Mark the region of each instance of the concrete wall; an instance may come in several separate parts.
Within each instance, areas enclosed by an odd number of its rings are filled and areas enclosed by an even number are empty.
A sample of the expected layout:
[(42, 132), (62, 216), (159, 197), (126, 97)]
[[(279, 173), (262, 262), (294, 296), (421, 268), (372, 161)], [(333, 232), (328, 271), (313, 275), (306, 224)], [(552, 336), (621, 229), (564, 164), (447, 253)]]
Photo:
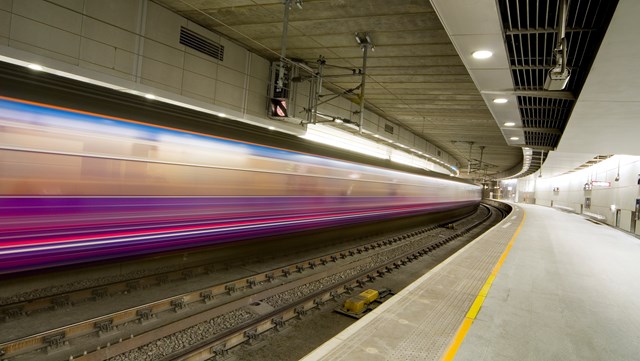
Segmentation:
[[(38, 63), (63, 75), (68, 75), (139, 94), (153, 94), (162, 99), (190, 105), (204, 111), (226, 114), (229, 118), (265, 126), (273, 126), (280, 130), (303, 135), (304, 127), (294, 122), (284, 122), (267, 118), (268, 91), (270, 80), (270, 62), (237, 44), (147, 0), (0, 0), (0, 60), (5, 57), (31, 63)], [(437, 148), (406, 129), (396, 125), (394, 134), (384, 133), (385, 119), (366, 110), (364, 128), (437, 157)], [(185, 27), (224, 47), (224, 60), (221, 61), (179, 44), (180, 27)], [(358, 106), (343, 98), (339, 98), (322, 106), (321, 111), (349, 118)], [(294, 116), (305, 119), (302, 107), (307, 106), (308, 86), (302, 82)], [(455, 159), (444, 152), (438, 157), (447, 163), (456, 164)]]
[[(640, 198), (640, 186), (638, 182), (640, 171), (640, 157), (630, 156), (614, 156), (590, 168), (566, 175), (550, 178), (534, 176), (533, 175), (518, 181), (519, 201), (525, 201), (523, 195), (527, 195), (531, 200), (531, 194), (535, 194), (535, 203), (540, 205), (551, 206), (579, 213), (583, 213), (599, 219), (607, 224), (614, 225), (618, 213), (620, 229), (631, 231), (632, 213), (635, 209), (636, 199)], [(590, 190), (584, 191), (584, 185), (591, 180), (609, 182), (611, 186), (595, 186)], [(591, 208), (586, 210), (585, 198), (591, 198)], [(637, 222), (635, 233), (640, 235), (640, 221)], [(615, 181), (618, 170), (618, 161), (620, 162), (619, 181)]]
[[(18, 1), (0, 0), (0, 55), (42, 65), (48, 68), (90, 79), (119, 88), (154, 94), (159, 97), (189, 104), (214, 112), (223, 113), (240, 120), (270, 125), (266, 112), (270, 62), (240, 46), (152, 2), (145, 0), (22, 0)], [(222, 61), (179, 44), (180, 27), (185, 27), (225, 47)]]

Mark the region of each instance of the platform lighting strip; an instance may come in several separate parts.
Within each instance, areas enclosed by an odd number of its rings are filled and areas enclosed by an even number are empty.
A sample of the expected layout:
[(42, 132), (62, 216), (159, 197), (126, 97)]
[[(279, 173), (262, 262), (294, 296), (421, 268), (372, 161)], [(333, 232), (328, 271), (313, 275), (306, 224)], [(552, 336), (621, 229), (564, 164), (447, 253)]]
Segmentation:
[[(300, 138), (302, 138), (347, 150), (372, 156), (382, 159), (388, 159), (394, 162), (428, 170), (436, 171), (435, 166), (437, 165), (447, 170), (451, 176), (459, 176), (459, 171), (456, 167), (435, 158), (429, 156), (419, 151), (400, 144), (388, 139), (378, 136), (376, 138), (395, 144), (417, 154), (412, 154), (401, 150), (360, 137), (355, 136), (349, 133), (327, 126), (319, 124), (308, 124), (307, 133)], [(429, 160), (419, 157), (421, 156), (431, 159)]]

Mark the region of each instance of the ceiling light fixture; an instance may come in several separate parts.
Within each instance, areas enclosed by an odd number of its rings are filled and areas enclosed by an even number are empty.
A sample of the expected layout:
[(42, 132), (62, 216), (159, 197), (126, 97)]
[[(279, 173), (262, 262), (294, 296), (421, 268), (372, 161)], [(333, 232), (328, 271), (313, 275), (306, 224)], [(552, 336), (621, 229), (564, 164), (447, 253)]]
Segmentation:
[(518, 140), (521, 138), (517, 137), (510, 137), (510, 140), (515, 140), (513, 141)]
[(508, 102), (508, 99), (504, 98), (497, 98), (493, 100), (494, 103), (499, 104), (503, 104)]
[(504, 126), (510, 127), (515, 126), (515, 122), (506, 122), (505, 121)]
[(150, 100), (156, 99), (156, 96), (152, 94), (145, 94), (145, 97), (148, 99), (152, 99)]
[(490, 51), (486, 50), (480, 50), (473, 53), (472, 54), (473, 58), (478, 59), (485, 59), (489, 58), (494, 54)]
[(43, 69), (44, 68), (40, 65), (36, 64), (29, 64), (28, 67), (30, 69), (38, 71), (42, 71)]
[(226, 114), (224, 113), (220, 113), (218, 114), (220, 117), (224, 117), (222, 118), (226, 117)]

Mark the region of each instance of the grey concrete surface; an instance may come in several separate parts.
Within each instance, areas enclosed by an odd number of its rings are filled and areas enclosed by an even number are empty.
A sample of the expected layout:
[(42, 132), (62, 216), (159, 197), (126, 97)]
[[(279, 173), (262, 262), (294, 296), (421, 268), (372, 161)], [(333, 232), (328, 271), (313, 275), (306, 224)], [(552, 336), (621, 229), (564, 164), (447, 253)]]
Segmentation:
[(475, 321), (457, 353), (455, 360), (608, 360), (638, 360), (640, 356), (640, 288), (636, 285), (640, 277), (640, 240), (608, 226), (595, 224), (578, 215), (566, 213), (546, 207), (523, 205), (527, 215), (525, 223), (491, 289)]

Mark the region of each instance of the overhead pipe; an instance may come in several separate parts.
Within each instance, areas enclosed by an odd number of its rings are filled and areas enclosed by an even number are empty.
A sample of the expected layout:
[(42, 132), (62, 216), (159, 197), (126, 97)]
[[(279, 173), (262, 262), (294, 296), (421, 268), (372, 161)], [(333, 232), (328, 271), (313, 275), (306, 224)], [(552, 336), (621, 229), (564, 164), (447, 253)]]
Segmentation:
[[(281, 39), (281, 43), (280, 62), (278, 78), (277, 82), (277, 86), (280, 90), (284, 87), (284, 74), (286, 58), (287, 40), (288, 29), (289, 15), (293, 0), (283, 0), (284, 5), (283, 28)], [(296, 5), (301, 9), (302, 9), (303, 0), (295, 0)]]
[(363, 129), (364, 119), (365, 97), (366, 74), (367, 70), (368, 49), (374, 50), (374, 46), (371, 40), (369, 33), (365, 33), (361, 36), (360, 33), (356, 33), (355, 37), (363, 52), (363, 60), (362, 73), (359, 96), (360, 108), (359, 110), (360, 114), (359, 128), (359, 132), (362, 133)]
[(560, 6), (560, 15), (558, 27), (558, 39), (556, 47), (556, 51), (558, 51), (556, 60), (560, 63), (561, 67), (562, 73), (564, 73), (566, 69), (567, 57), (567, 49), (566, 34), (568, 11), (568, 6), (569, 0), (562, 0)]

